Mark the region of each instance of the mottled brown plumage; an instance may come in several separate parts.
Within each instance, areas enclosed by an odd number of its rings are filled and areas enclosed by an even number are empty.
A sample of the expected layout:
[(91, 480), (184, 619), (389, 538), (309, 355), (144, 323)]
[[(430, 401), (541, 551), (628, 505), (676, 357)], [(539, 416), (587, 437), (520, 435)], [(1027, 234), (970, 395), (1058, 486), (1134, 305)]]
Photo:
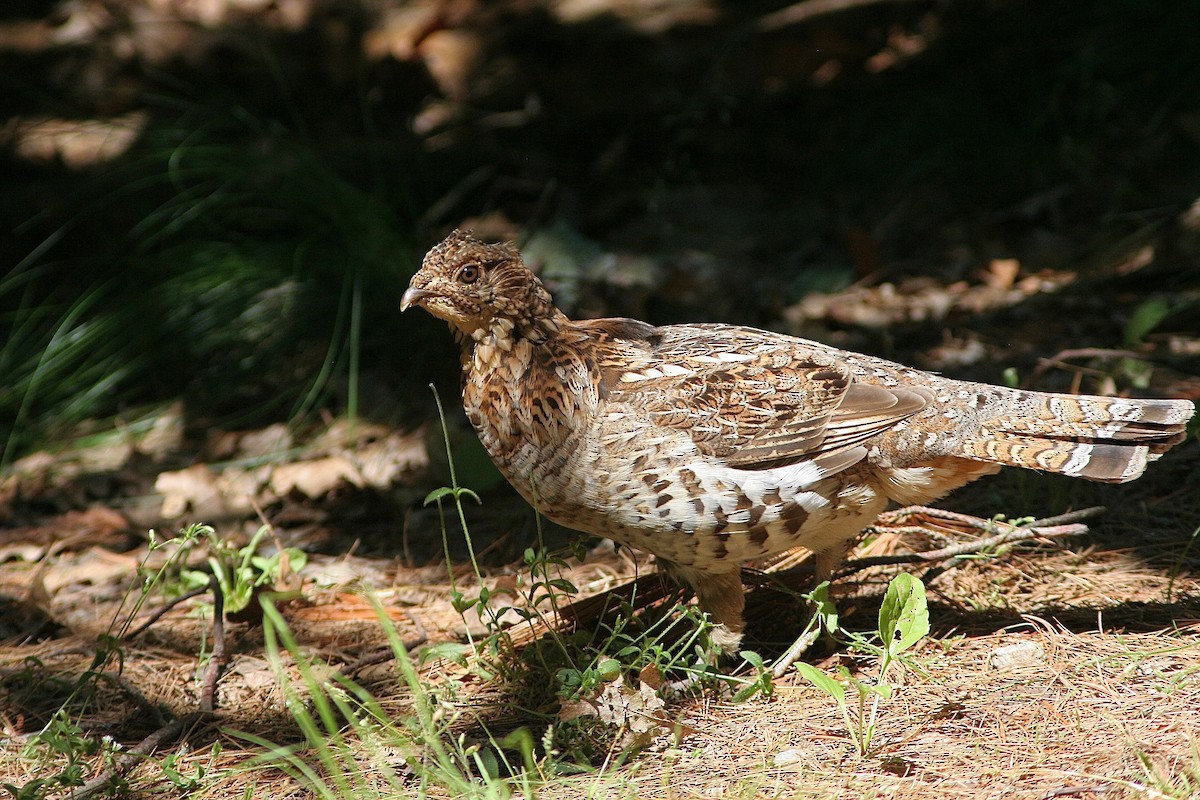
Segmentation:
[(417, 304), (448, 322), (462, 346), (463, 400), (468, 417), (500, 470), (525, 498), (555, 522), (654, 553), (670, 572), (695, 587), (701, 603), (729, 632), (732, 647), (743, 628), (740, 564), (801, 546), (815, 552), (820, 577), (831, 575), (856, 537), (890, 503), (925, 504), (1006, 464), (1109, 482), (1131, 481), (1168, 447), (1182, 440), (1194, 407), (1187, 400), (1139, 400), (1040, 393), (954, 380), (806, 340), (744, 327), (715, 324), (656, 326), (629, 319), (569, 320), (510, 245), (485, 244), (458, 230), (430, 252), (402, 300), (403, 309)]

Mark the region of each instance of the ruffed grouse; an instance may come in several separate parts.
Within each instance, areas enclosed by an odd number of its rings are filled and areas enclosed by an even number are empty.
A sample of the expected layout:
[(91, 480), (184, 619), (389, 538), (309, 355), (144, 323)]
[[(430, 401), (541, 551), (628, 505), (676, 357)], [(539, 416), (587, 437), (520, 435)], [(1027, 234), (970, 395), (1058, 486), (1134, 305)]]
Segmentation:
[(703, 608), (728, 629), (725, 645), (734, 648), (744, 626), (740, 564), (801, 546), (815, 553), (818, 577), (830, 577), (855, 539), (889, 503), (925, 504), (1006, 464), (1114, 483), (1133, 480), (1168, 447), (1182, 440), (1194, 406), (1187, 400), (1140, 400), (1041, 393), (959, 381), (787, 335), (724, 324), (652, 325), (630, 319), (569, 320), (511, 244), (486, 244), (458, 230), (429, 252), (402, 299), (402, 310), (417, 305), (449, 323), (462, 348), (463, 400), (468, 418), (501, 472), (522, 496), (550, 520), (651, 552), (671, 573), (694, 587)]

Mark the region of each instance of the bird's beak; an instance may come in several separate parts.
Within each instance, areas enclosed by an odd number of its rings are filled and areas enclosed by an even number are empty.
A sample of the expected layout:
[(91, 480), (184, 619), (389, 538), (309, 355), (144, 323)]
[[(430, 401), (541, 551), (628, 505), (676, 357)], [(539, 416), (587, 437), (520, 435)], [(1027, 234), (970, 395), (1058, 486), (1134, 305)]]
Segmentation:
[(413, 287), (409, 287), (402, 297), (400, 307), (402, 312), (407, 310), (411, 307), (418, 304), (424, 299), (428, 297), (434, 296), (435, 293), (427, 290)]

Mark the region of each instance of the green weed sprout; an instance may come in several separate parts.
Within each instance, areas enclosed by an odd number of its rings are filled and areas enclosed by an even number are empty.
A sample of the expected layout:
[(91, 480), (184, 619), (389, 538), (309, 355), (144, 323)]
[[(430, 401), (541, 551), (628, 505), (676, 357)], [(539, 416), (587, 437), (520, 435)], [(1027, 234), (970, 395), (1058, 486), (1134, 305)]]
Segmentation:
[[(920, 580), (903, 572), (890, 582), (879, 611), (877, 628), (878, 644), (860, 634), (850, 634), (852, 649), (868, 652), (878, 658), (878, 671), (874, 683), (867, 683), (853, 676), (845, 666), (838, 666), (838, 678), (834, 678), (810, 664), (801, 662), (795, 666), (801, 675), (836, 701), (842, 713), (847, 731), (854, 743), (860, 757), (866, 757), (870, 752), (876, 730), (880, 702), (893, 697), (894, 687), (887, 682), (889, 672), (894, 665), (905, 660), (904, 654), (926, 636), (930, 630), (925, 588)], [(847, 689), (853, 689), (854, 701), (847, 699)]]

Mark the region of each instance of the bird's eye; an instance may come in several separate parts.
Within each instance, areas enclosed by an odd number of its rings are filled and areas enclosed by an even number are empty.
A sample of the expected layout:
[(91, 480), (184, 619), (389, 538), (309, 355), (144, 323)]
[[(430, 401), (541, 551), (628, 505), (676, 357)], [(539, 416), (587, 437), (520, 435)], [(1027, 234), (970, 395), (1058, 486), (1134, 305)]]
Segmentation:
[(460, 267), (457, 275), (457, 279), (460, 283), (471, 284), (477, 281), (481, 274), (479, 266), (475, 264), (466, 264)]

